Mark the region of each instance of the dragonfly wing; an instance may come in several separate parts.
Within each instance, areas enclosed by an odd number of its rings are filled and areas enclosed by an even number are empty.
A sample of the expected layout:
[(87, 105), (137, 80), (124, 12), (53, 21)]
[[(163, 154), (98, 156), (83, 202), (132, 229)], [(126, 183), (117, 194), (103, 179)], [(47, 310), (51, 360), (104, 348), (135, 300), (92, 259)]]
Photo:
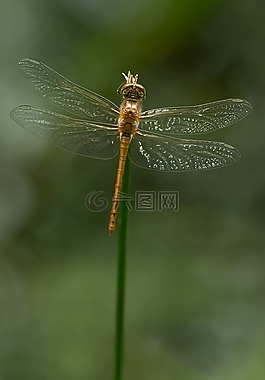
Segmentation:
[(41, 93), (55, 104), (64, 110), (75, 115), (99, 122), (104, 122), (116, 124), (119, 110), (115, 104), (102, 96), (75, 84), (39, 61), (31, 59), (24, 59), (19, 62), (20, 68), (34, 85)]
[(129, 152), (129, 157), (133, 163), (140, 167), (156, 170), (167, 171), (184, 171), (202, 169), (209, 169), (223, 167), (237, 162), (240, 158), (240, 154), (233, 146), (220, 142), (197, 140), (182, 139), (162, 137), (156, 135), (137, 133), (134, 138), (131, 144), (131, 149)]
[(198, 134), (211, 132), (223, 128), (240, 120), (246, 116), (251, 112), (252, 108), (251, 104), (245, 100), (239, 99), (228, 99), (199, 105), (182, 107), (154, 109), (143, 112), (141, 116), (141, 122), (139, 128), (144, 131), (150, 131), (156, 133), (162, 132), (164, 134), (173, 136), (179, 134)]
[(39, 109), (26, 105), (14, 108), (11, 112), (11, 118), (21, 126), (30, 132), (42, 138), (51, 142), (55, 145), (71, 152), (88, 157), (103, 159), (108, 159), (113, 157), (119, 152), (119, 136), (117, 127), (104, 125), (104, 126), (95, 124), (88, 121), (76, 119)]

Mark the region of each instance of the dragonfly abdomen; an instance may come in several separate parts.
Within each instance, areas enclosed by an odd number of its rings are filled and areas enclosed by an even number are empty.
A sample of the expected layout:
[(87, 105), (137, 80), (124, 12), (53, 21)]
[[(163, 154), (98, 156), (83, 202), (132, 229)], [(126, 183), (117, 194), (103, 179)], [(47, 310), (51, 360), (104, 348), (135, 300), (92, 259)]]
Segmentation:
[(112, 205), (109, 224), (109, 233), (111, 234), (115, 231), (116, 227), (117, 212), (119, 205), (119, 200), (120, 194), (122, 187), (122, 183), (125, 166), (126, 161), (128, 153), (128, 151), (132, 136), (130, 132), (126, 131), (125, 131), (121, 133), (120, 146), (119, 160), (117, 172), (116, 182), (115, 184), (114, 195), (112, 199)]

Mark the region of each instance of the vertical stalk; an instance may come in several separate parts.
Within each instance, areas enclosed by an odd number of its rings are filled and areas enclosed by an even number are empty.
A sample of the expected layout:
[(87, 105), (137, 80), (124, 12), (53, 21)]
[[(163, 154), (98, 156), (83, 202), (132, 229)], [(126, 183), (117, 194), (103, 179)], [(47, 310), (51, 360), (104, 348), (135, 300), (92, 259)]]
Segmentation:
[[(121, 201), (119, 207), (119, 216), (120, 214), (118, 229), (118, 245), (117, 268), (116, 313), (115, 340), (114, 375), (114, 380), (122, 380), (123, 365), (124, 351), (124, 320), (125, 298), (126, 274), (126, 259), (127, 247), (128, 213), (128, 209), (125, 201)], [(129, 191), (130, 175), (130, 162), (127, 157), (123, 181), (122, 192), (128, 195)]]

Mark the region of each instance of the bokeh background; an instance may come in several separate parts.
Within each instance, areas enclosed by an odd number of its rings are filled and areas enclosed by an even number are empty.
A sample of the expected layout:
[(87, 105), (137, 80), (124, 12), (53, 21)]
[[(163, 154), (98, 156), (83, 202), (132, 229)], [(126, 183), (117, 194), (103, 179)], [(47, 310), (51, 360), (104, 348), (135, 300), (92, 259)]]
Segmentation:
[(236, 125), (212, 134), (209, 139), (224, 141), (236, 146), (243, 156), (239, 164), (218, 170), (176, 174), (159, 173), (132, 167), (131, 196), (137, 191), (180, 191), (180, 211), (144, 212), (131, 211), (129, 225), (124, 380), (202, 379), (229, 380), (265, 379), (265, 192), (264, 144), (265, 98), (265, 5), (263, 1), (157, 0), (114, 1), (102, 0), (1, 0), (0, 7), (0, 184), (0, 380), (43, 380), (107, 380), (112, 379), (117, 234), (110, 238), (107, 232), (109, 208), (96, 214), (85, 208), (85, 197), (92, 191), (104, 191), (107, 198), (111, 199), (116, 172), (117, 160), (103, 161), (78, 157), (57, 148), (29, 134), (10, 119), (9, 112), (16, 105), (29, 104), (53, 110), (54, 106), (42, 98), (22, 75), (17, 66), (18, 60), (28, 57), (40, 60), (75, 82), (107, 97), (118, 104), (120, 100), (115, 90), (122, 81), (121, 73), (129, 70), (140, 75), (140, 82), (147, 87), (147, 99), (143, 108), (195, 104), (232, 97), (245, 98), (253, 104), (254, 113)]

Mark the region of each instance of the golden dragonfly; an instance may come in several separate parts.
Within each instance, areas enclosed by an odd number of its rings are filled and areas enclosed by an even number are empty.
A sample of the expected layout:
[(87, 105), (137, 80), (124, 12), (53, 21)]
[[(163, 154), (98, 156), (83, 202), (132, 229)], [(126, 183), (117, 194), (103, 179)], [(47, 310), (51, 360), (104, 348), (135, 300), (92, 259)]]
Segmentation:
[(20, 68), (40, 92), (57, 106), (75, 117), (72, 117), (40, 109), (27, 105), (18, 106), (11, 111), (11, 118), (21, 126), (36, 135), (64, 149), (77, 154), (98, 159), (111, 159), (119, 153), (119, 161), (109, 224), (109, 230), (110, 234), (114, 232), (116, 225), (116, 220), (123, 175), (127, 156), (137, 166), (153, 170), (178, 172), (190, 170), (219, 168), (237, 162), (240, 157), (239, 152), (232, 146), (222, 142), (178, 138), (175, 136), (184, 135), (203, 134), (223, 128), (240, 120), (251, 112), (252, 106), (248, 101), (236, 98), (226, 99), (194, 106), (166, 107), (142, 111), (141, 103), (147, 95), (144, 87), (138, 83), (138, 75), (132, 75), (129, 70), (127, 75), (123, 74), (125, 81), (117, 90), (123, 99), (120, 107), (104, 97), (73, 83), (41, 62), (31, 59), (24, 59), (19, 62)]

